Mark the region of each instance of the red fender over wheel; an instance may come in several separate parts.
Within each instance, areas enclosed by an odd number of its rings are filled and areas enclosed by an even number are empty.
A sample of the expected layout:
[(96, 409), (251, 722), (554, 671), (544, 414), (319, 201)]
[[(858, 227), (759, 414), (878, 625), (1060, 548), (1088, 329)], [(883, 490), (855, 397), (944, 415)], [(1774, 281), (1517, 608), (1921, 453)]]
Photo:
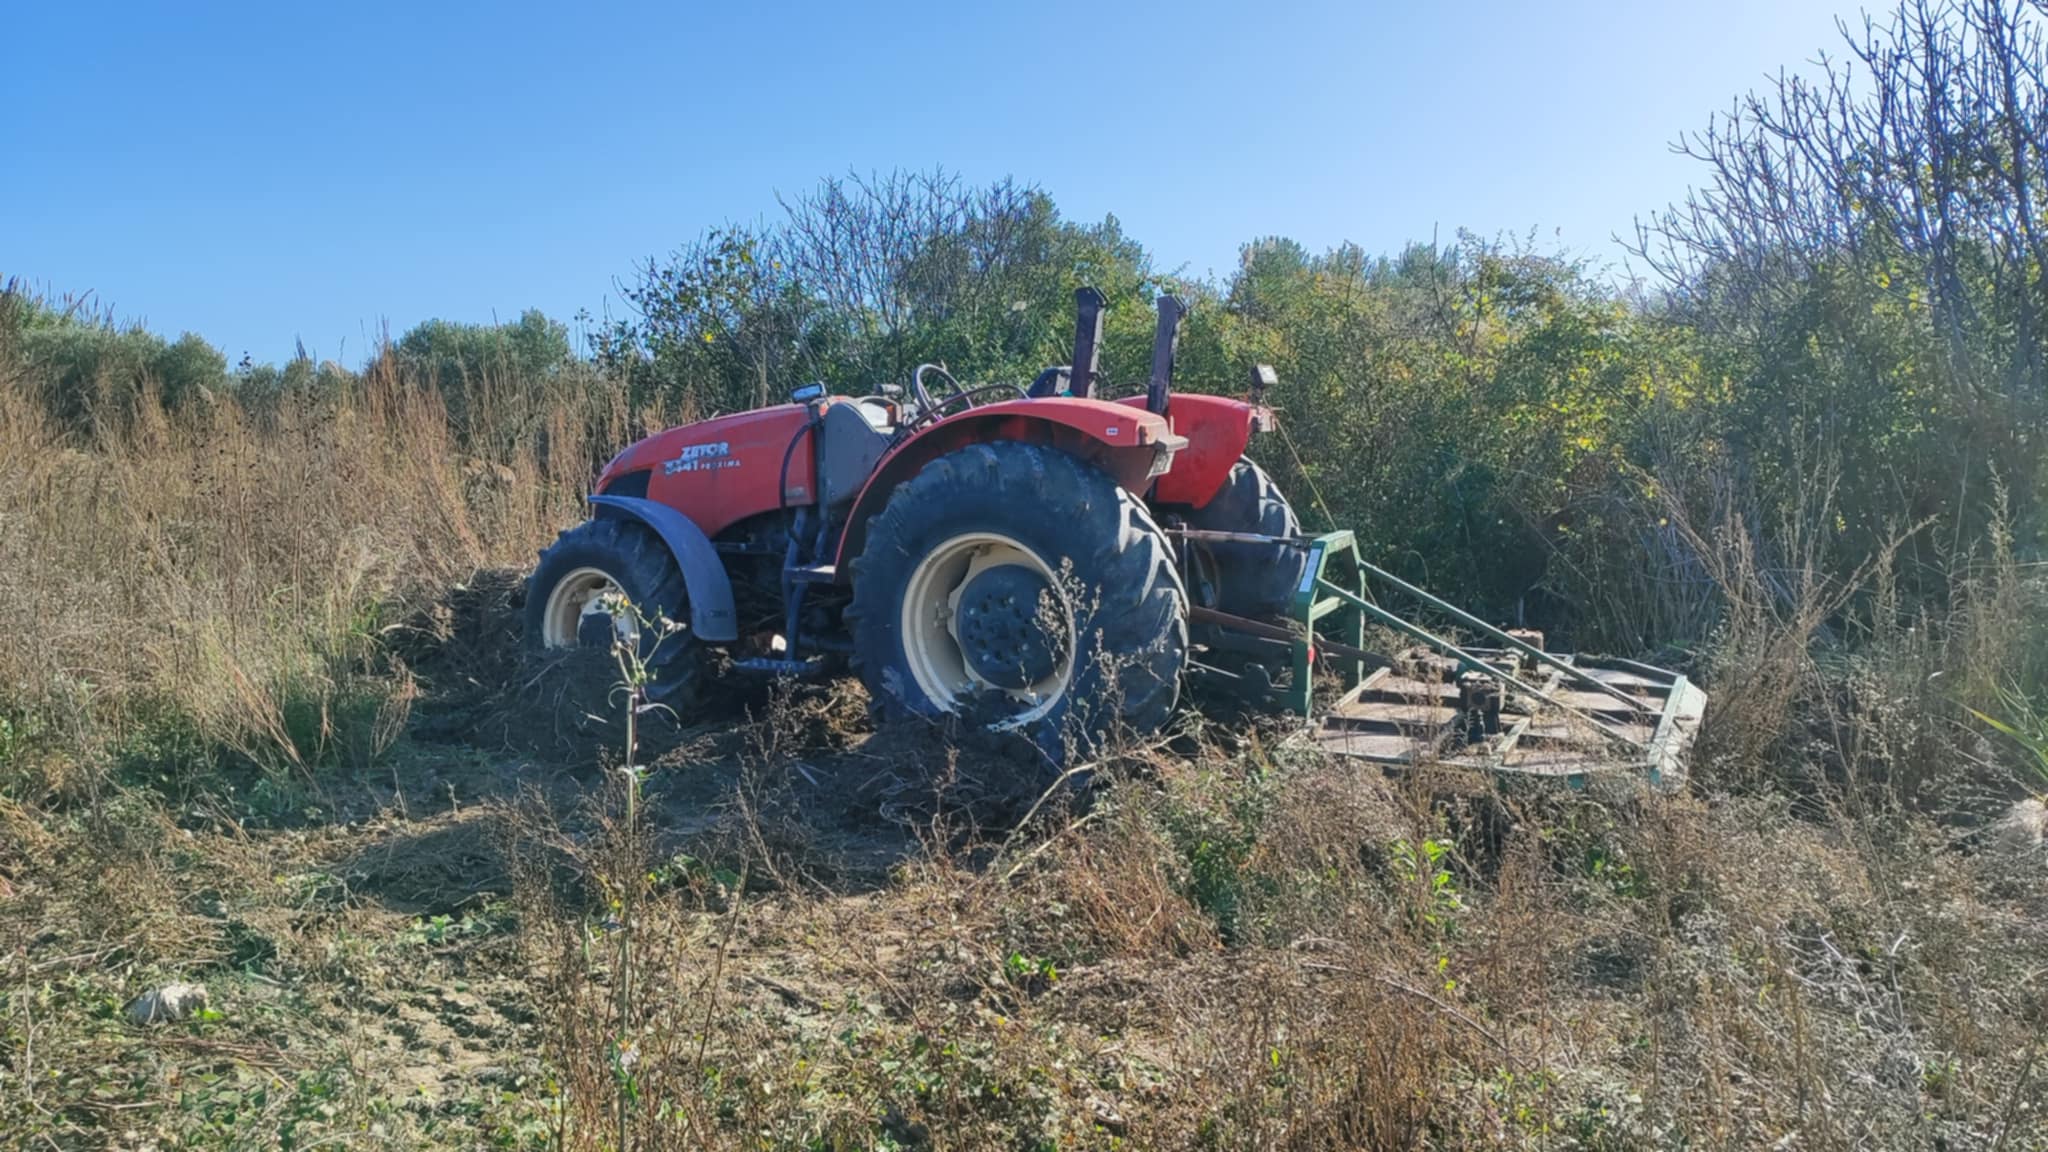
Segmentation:
[(844, 577), (851, 559), (862, 554), (869, 521), (884, 508), (895, 489), (937, 458), (974, 443), (1024, 443), (1050, 446), (1112, 477), (1118, 485), (1141, 499), (1154, 478), (1176, 464), (1177, 454), (1188, 442), (1171, 431), (1167, 420), (1142, 409), (1099, 401), (1061, 397), (1009, 401), (980, 405), (938, 423), (902, 443), (884, 458), (854, 501), (836, 553), (837, 571)]
[[(1175, 393), (1167, 403), (1167, 418), (1170, 431), (1186, 440), (1186, 446), (1175, 455), (1170, 471), (1160, 477), (1151, 499), (1157, 504), (1204, 508), (1229, 481), (1233, 469), (1244, 454), (1254, 431), (1270, 424), (1270, 410), (1247, 401), (1205, 394)], [(1114, 402), (1143, 410), (1148, 398), (1142, 393)]]

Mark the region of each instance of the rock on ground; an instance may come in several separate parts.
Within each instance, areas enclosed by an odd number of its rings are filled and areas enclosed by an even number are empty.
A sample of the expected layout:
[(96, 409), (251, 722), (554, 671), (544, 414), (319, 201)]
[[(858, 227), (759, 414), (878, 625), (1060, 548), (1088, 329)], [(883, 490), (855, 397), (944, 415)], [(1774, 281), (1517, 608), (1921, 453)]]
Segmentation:
[(1997, 846), (2008, 851), (2020, 852), (2040, 850), (2048, 839), (2048, 801), (2037, 797), (2016, 802), (1991, 828), (1992, 840)]
[(178, 983), (172, 983), (145, 993), (129, 1003), (125, 1010), (128, 1017), (134, 1024), (145, 1025), (161, 1021), (183, 1020), (207, 1006), (208, 994), (203, 986)]

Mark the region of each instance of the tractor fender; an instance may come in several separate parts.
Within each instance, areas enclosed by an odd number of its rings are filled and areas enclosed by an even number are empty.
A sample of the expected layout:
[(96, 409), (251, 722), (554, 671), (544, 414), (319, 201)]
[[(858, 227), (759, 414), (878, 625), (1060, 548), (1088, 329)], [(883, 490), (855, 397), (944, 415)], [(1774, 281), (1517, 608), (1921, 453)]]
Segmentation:
[(716, 549), (702, 530), (682, 512), (650, 499), (593, 494), (588, 501), (597, 508), (597, 516), (635, 520), (653, 530), (668, 547), (683, 574), (690, 612), (690, 626), (697, 638), (709, 642), (730, 642), (737, 639), (736, 615), (729, 576)]
[[(1172, 432), (1188, 439), (1188, 446), (1176, 455), (1171, 471), (1160, 478), (1152, 496), (1156, 503), (1196, 508), (1207, 507), (1228, 480), (1234, 467), (1245, 453), (1254, 432), (1272, 427), (1272, 412), (1264, 406), (1228, 397), (1191, 393), (1176, 393), (1169, 400), (1166, 414)], [(1141, 394), (1115, 402), (1142, 408), (1148, 398)]]
[(1172, 432), (1164, 418), (1146, 411), (1104, 401), (1062, 397), (1010, 401), (981, 405), (937, 423), (900, 444), (882, 459), (855, 499), (841, 533), (835, 557), (837, 580), (849, 581), (851, 564), (864, 547), (868, 522), (882, 510), (897, 487), (914, 476), (930, 461), (969, 444), (1015, 441), (1048, 445), (1078, 458), (1112, 477), (1117, 484), (1141, 499), (1154, 477), (1165, 471), (1186, 441)]

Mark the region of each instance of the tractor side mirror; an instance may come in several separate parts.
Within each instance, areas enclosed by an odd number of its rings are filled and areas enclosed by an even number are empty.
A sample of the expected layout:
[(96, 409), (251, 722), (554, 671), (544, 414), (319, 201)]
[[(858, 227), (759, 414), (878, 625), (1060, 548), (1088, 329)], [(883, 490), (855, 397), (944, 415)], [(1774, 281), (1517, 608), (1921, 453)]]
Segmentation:
[(806, 403), (823, 397), (826, 393), (826, 386), (821, 382), (814, 382), (794, 388), (790, 394), (791, 401), (797, 403)]

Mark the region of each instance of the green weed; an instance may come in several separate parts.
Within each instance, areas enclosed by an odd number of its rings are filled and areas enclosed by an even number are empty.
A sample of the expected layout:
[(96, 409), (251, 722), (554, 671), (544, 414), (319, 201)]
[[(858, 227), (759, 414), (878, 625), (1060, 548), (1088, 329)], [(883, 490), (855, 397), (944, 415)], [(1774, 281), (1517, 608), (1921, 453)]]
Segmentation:
[(2037, 706), (2031, 697), (2016, 686), (2008, 686), (2000, 691), (2002, 717), (1988, 714), (1975, 708), (1967, 709), (1971, 714), (1987, 725), (2011, 739), (2023, 754), (2022, 764), (2032, 780), (2032, 789), (2037, 793), (2048, 793), (2048, 710)]

